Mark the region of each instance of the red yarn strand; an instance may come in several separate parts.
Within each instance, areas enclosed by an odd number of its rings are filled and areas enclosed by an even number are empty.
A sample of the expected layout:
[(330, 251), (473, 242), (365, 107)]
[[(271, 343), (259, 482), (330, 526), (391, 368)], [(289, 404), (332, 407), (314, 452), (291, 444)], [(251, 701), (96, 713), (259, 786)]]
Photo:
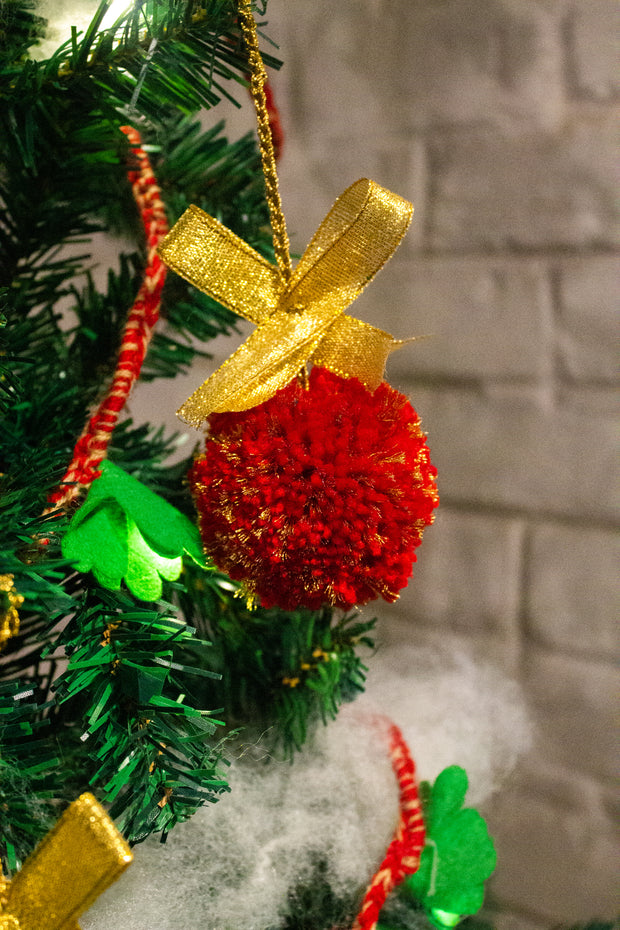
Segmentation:
[(415, 765), (401, 731), (396, 725), (389, 723), (389, 738), (392, 763), (400, 788), (400, 813), (399, 822), (385, 857), (378, 870), (373, 877), (364, 897), (362, 905), (352, 930), (374, 930), (387, 897), (407, 876), (416, 872), (419, 866), (421, 853), (425, 842), (425, 828), (415, 775)]
[(111, 436), (133, 385), (139, 376), (161, 305), (161, 296), (167, 269), (157, 254), (157, 247), (169, 229), (161, 194), (147, 154), (142, 147), (140, 134), (131, 126), (124, 126), (120, 129), (126, 134), (132, 146), (136, 165), (127, 172), (144, 227), (147, 245), (147, 262), (142, 283), (130, 312), (123, 332), (117, 366), (108, 392), (96, 411), (87, 424), (74, 449), (73, 458), (58, 488), (49, 497), (50, 504), (56, 507), (68, 505), (83, 488), (87, 488), (99, 474), (98, 466), (105, 457)]

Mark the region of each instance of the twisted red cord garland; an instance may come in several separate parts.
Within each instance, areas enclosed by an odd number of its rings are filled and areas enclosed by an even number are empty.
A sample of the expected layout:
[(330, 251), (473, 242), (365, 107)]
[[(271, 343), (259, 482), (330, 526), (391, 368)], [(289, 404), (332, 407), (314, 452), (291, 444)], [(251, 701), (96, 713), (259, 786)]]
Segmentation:
[(419, 866), (421, 853), (425, 842), (425, 828), (415, 775), (415, 765), (400, 729), (394, 724), (389, 723), (389, 740), (392, 763), (400, 788), (400, 814), (398, 826), (382, 863), (370, 882), (352, 930), (374, 930), (388, 894), (403, 881), (406, 875), (415, 873)]
[(127, 171), (134, 197), (139, 209), (146, 236), (147, 248), (147, 262), (142, 283), (128, 317), (122, 336), (119, 357), (111, 385), (105, 397), (87, 424), (75, 446), (72, 460), (59, 486), (49, 497), (50, 505), (65, 506), (84, 488), (88, 487), (99, 474), (98, 466), (106, 455), (108, 443), (133, 385), (139, 376), (153, 329), (159, 315), (161, 296), (167, 269), (157, 254), (157, 247), (169, 228), (162, 199), (148, 156), (142, 147), (140, 134), (130, 126), (120, 128), (126, 134), (132, 146), (137, 166)]

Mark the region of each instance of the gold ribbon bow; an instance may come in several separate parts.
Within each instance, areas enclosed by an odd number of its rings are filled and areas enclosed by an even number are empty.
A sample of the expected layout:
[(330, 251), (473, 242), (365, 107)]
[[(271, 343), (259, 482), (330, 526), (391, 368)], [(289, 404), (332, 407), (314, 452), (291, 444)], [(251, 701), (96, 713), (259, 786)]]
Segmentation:
[(0, 877), (0, 930), (79, 930), (76, 920), (120, 875), (134, 858), (128, 846), (105, 811), (91, 794), (85, 793), (70, 805), (53, 828), (43, 839), (10, 884)]
[(321, 224), (288, 281), (282, 273), (221, 223), (193, 205), (185, 212), (160, 245), (159, 253), (166, 264), (196, 287), (241, 316), (258, 325), (243, 345), (179, 408), (178, 416), (197, 428), (211, 412), (246, 410), (264, 401), (291, 381), (309, 361), (342, 375), (356, 377), (373, 389), (381, 382), (388, 352), (404, 343), (389, 334), (343, 313), (395, 251), (411, 221), (413, 205), (368, 179), (360, 179), (340, 196)]

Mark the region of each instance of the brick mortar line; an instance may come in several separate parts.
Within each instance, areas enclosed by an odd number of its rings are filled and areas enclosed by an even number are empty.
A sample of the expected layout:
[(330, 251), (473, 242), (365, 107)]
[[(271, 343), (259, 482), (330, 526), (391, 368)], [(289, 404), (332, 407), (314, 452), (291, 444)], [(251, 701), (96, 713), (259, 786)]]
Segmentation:
[[(615, 652), (607, 654), (599, 653), (574, 652), (557, 644), (551, 644), (538, 638), (534, 641), (536, 648), (542, 659), (551, 658), (558, 656), (577, 659), (611, 669), (616, 669), (618, 664)], [(574, 765), (575, 771), (587, 772), (592, 780), (610, 776), (602, 776), (595, 770), (584, 768), (588, 761), (579, 756), (575, 756)], [(528, 635), (527, 639), (533, 642), (533, 637)], [(521, 682), (525, 680), (522, 675)]]
[[(486, 248), (459, 248), (455, 247), (442, 249), (428, 246), (405, 248), (402, 254), (412, 257), (420, 256), (424, 258), (442, 258), (447, 257), (501, 259), (566, 259), (611, 257), (620, 255), (620, 249), (616, 243), (595, 243), (582, 246), (562, 245), (553, 245), (540, 247), (512, 245), (508, 248), (495, 249), (490, 246)], [(430, 220), (425, 223), (424, 237), (427, 237), (427, 228), (430, 224)]]
[[(526, 648), (528, 644), (532, 645), (541, 653), (545, 653), (549, 655), (581, 660), (611, 669), (617, 668), (617, 659), (615, 655), (609, 655), (599, 652), (592, 652), (573, 650), (555, 644), (551, 645), (533, 631), (529, 631), (526, 626), (522, 635), (522, 647), (518, 660), (518, 679), (521, 683), (527, 675), (526, 662)], [(584, 763), (577, 761), (575, 765), (576, 770), (582, 773), (586, 772), (593, 781), (600, 781), (600, 774), (582, 767)]]
[(432, 138), (422, 139), (421, 147), (423, 154), (423, 171), (424, 179), (421, 197), (423, 206), (421, 237), (422, 247), (409, 249), (406, 244), (403, 257), (409, 254), (414, 254), (419, 250), (420, 254), (435, 255), (429, 244), (433, 237), (434, 214), (433, 206), (437, 201), (437, 188), (440, 159), (438, 152), (434, 151)]
[(524, 908), (519, 904), (506, 899), (492, 898), (493, 878), (491, 878), (490, 885), (491, 899), (481, 913), (481, 916), (486, 916), (490, 919), (495, 920), (503, 915), (514, 916), (527, 921), (532, 924), (539, 925), (544, 925), (545, 930), (557, 930), (558, 926), (558, 922), (557, 918), (550, 918), (548, 915), (538, 911), (531, 910)]
[[(483, 393), (487, 387), (510, 387), (545, 388), (549, 387), (549, 376), (522, 376), (508, 375), (504, 377), (497, 375), (462, 376), (458, 378), (430, 372), (426, 374), (409, 374), (403, 369), (391, 375), (388, 371), (388, 380), (397, 380), (404, 385), (421, 388), (428, 387), (459, 390), (478, 393), (482, 399), (489, 396)], [(564, 373), (554, 374), (552, 384), (556, 389), (569, 388), (583, 389), (585, 394), (590, 390), (606, 389), (615, 395), (618, 388), (618, 378), (606, 380), (590, 379), (577, 380)], [(558, 403), (557, 407), (565, 405)]]
[(519, 526), (519, 539), (517, 573), (517, 601), (515, 615), (515, 630), (518, 640), (517, 647), (518, 651), (515, 662), (516, 666), (515, 670), (519, 681), (523, 681), (525, 672), (526, 654), (527, 645), (530, 640), (528, 618), (529, 613), (528, 608), (529, 593), (531, 589), (530, 579), (531, 563), (530, 553), (531, 549), (533, 525), (529, 521), (521, 520)]
[[(551, 305), (551, 320), (554, 338), (549, 348), (551, 367), (551, 382), (554, 393), (554, 403), (558, 402), (557, 391), (563, 387), (577, 385), (583, 389), (585, 382), (576, 382), (570, 375), (567, 369), (565, 360), (562, 356), (562, 346), (558, 335), (570, 328), (565, 325), (562, 319), (562, 314), (564, 302), (562, 296), (562, 285), (563, 275), (561, 267), (557, 263), (553, 262), (547, 266), (547, 282)], [(600, 386), (600, 382), (592, 379), (591, 386)], [(613, 384), (613, 381), (607, 381), (608, 385)]]
[[(524, 263), (533, 264), (538, 260), (543, 264), (550, 262), (557, 266), (558, 271), (563, 271), (566, 264), (569, 268), (585, 259), (595, 261), (600, 259), (613, 258), (617, 259), (620, 255), (620, 247), (611, 244), (608, 248), (589, 247), (576, 247), (568, 250), (560, 246), (554, 246), (541, 249), (526, 247), (513, 251), (509, 249), (473, 249), (469, 248), (457, 249), (422, 249), (417, 246), (407, 247), (406, 239), (400, 250), (392, 260), (393, 265), (403, 261), (438, 263), (455, 258), (461, 259), (474, 259), (482, 266), (485, 261), (507, 262), (518, 267)], [(478, 267), (477, 263), (471, 267)]]
[(498, 504), (490, 504), (483, 501), (458, 499), (445, 492), (442, 493), (440, 484), (440, 511), (448, 509), (456, 513), (524, 520), (533, 526), (542, 525), (555, 525), (575, 529), (584, 529), (617, 532), (620, 528), (620, 520), (616, 521), (595, 516), (582, 515), (570, 516), (538, 508), (530, 510)]

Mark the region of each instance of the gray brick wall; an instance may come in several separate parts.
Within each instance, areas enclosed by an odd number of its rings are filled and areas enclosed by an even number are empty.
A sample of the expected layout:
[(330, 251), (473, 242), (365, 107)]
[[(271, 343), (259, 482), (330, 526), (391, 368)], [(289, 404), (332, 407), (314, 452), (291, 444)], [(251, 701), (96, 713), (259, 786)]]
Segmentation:
[(413, 582), (397, 604), (381, 613), (386, 638), (434, 633), (494, 662), (521, 681), (535, 718), (535, 747), (488, 811), (498, 842), (501, 865), (492, 887), (491, 906), (498, 930), (545, 930), (557, 924), (618, 912), (616, 757), (612, 743), (617, 633), (614, 626), (617, 500), (614, 470), (616, 352), (612, 324), (618, 267), (614, 255), (619, 229), (612, 167), (617, 130), (617, 46), (620, 4), (611, 0), (269, 0), (270, 33), (279, 41), (286, 66), (275, 82), (288, 139), (280, 178), (294, 247), (300, 252), (336, 196), (357, 177), (368, 176), (415, 201), (413, 227), (393, 260), (355, 307), (358, 315), (399, 335), (433, 335), (395, 354), (387, 371), (392, 384), (409, 394), (423, 418), (439, 473), (442, 503), (436, 525), (427, 533)]

